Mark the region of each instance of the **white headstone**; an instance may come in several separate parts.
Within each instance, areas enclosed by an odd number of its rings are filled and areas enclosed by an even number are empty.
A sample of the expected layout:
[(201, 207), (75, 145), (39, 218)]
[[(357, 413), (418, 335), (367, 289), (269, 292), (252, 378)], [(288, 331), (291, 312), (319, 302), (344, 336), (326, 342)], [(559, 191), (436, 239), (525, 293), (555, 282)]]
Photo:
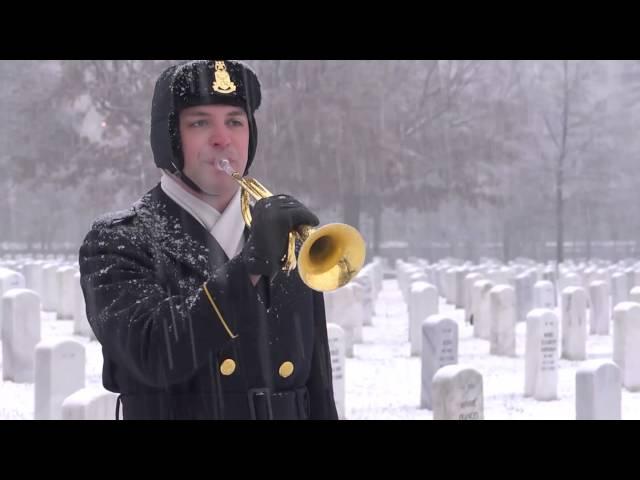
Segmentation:
[(590, 307), (590, 333), (598, 335), (609, 335), (609, 329), (611, 306), (611, 302), (608, 285), (606, 282), (600, 280), (592, 281), (589, 287)]
[(114, 420), (118, 394), (109, 391), (100, 386), (90, 386), (77, 391), (66, 398), (62, 404), (62, 420)]
[(74, 296), (77, 290), (74, 287), (75, 280), (74, 276), (76, 272), (75, 268), (70, 266), (57, 268), (57, 282), (60, 287), (57, 312), (57, 318), (63, 320), (68, 320), (73, 319), (73, 315), (76, 302)]
[(413, 283), (420, 282), (428, 282), (428, 277), (426, 273), (421, 269), (415, 266), (411, 266), (411, 269), (407, 275), (407, 279), (404, 285), (405, 288), (404, 295), (405, 300), (408, 304), (410, 292), (412, 282)]
[(446, 299), (449, 304), (455, 305), (456, 301), (456, 295), (457, 287), (456, 283), (457, 277), (457, 267), (446, 269), (444, 278), (445, 282), (444, 287), (444, 295)]
[(332, 375), (334, 394), (334, 398), (339, 418), (344, 419), (346, 410), (345, 401), (345, 369), (346, 363), (344, 330), (338, 325), (329, 323), (327, 325), (328, 339), (332, 368)]
[(434, 374), (443, 366), (454, 364), (458, 363), (458, 326), (455, 321), (450, 318), (443, 315), (433, 315), (423, 321), (422, 326), (422, 350), (421, 354), (422, 360), (421, 367), (422, 365), (421, 376), (422, 380), (421, 389), (421, 408), (432, 409), (432, 382)]
[[(25, 288), (25, 281), (23, 275), (18, 272), (17, 271), (2, 267), (0, 267), (0, 300), (4, 294), (4, 293), (12, 289), (21, 288)], [(0, 306), (0, 335), (1, 337), (2, 315), (2, 309)]]
[(422, 336), (421, 329), (422, 322), (430, 316), (438, 313), (438, 295), (435, 287), (425, 282), (416, 282), (411, 285), (409, 300), (409, 328), (410, 354), (413, 356), (420, 355), (421, 351)]
[(553, 400), (557, 398), (558, 380), (558, 356), (559, 322), (555, 313), (549, 309), (534, 309), (527, 316), (527, 322), (525, 360), (525, 396), (532, 396), (537, 400)]
[(25, 289), (12, 289), (5, 293), (1, 300), (2, 318), (2, 374), (3, 380), (8, 380), (17, 383), (32, 383), (34, 379), (34, 350), (41, 338), (41, 324), (40, 319), (41, 309), (39, 296), (35, 292)]
[(491, 289), (490, 294), (491, 323), (490, 350), (491, 355), (508, 356), (516, 356), (515, 329), (516, 323), (515, 300), (515, 295), (514, 288), (508, 285), (497, 285)]
[(581, 365), (576, 374), (576, 420), (621, 420), (621, 396), (622, 382), (620, 368), (612, 361), (592, 360)]
[(613, 322), (613, 360), (620, 368), (622, 375), (623, 386), (630, 391), (640, 391), (640, 304), (629, 302), (623, 302), (614, 307)]
[(534, 297), (533, 308), (546, 308), (551, 309), (555, 308), (556, 304), (556, 295), (553, 283), (547, 280), (542, 280), (534, 283)]
[(629, 299), (628, 294), (629, 296), (629, 292), (635, 285), (635, 278), (634, 269), (630, 267), (626, 268), (625, 268), (624, 272), (627, 278), (627, 298)]
[(557, 281), (556, 275), (555, 268), (551, 267), (552, 266), (548, 266), (544, 268), (542, 275), (542, 280), (544, 280), (549, 281), (555, 285), (556, 285)]
[(585, 290), (581, 287), (566, 287), (562, 293), (562, 358), (570, 360), (586, 360), (587, 325), (586, 321), (587, 303), (587, 298)]
[(25, 288), (29, 289), (36, 292), (41, 296), (43, 289), (43, 269), (42, 271), (43, 264), (40, 262), (30, 262), (25, 265), (23, 269), (23, 273), (25, 277)]
[(350, 288), (352, 291), (354, 299), (350, 309), (351, 314), (357, 317), (353, 330), (353, 339), (354, 343), (363, 343), (363, 328), (365, 313), (365, 308), (364, 287), (360, 284), (356, 282), (350, 282), (350, 284), (342, 288)]
[(582, 286), (588, 293), (590, 285), (593, 281), (598, 280), (597, 275), (597, 270), (594, 266), (590, 266), (585, 269), (582, 276), (583, 282)]
[(61, 407), (65, 398), (85, 386), (85, 349), (82, 344), (72, 339), (56, 338), (48, 338), (40, 342), (35, 349), (35, 420), (54, 420), (61, 419)]
[(474, 336), (482, 339), (489, 340), (490, 338), (491, 326), (491, 315), (490, 292), (494, 285), (490, 280), (479, 280), (474, 284), (472, 296), (474, 305), (474, 313), (473, 328)]
[(374, 308), (374, 290), (372, 277), (373, 273), (368, 274), (358, 274), (353, 280), (353, 284), (358, 284), (362, 286), (362, 296), (361, 300), (363, 304), (364, 315), (363, 318), (363, 325), (368, 326), (372, 325), (373, 312)]
[(639, 270), (637, 266), (634, 270), (634, 280), (633, 285), (636, 286), (640, 286), (640, 268)]
[(483, 387), (482, 375), (476, 370), (466, 365), (448, 365), (439, 369), (434, 376), (432, 385), (433, 407), (433, 420), (484, 420)]
[(59, 294), (59, 288), (57, 276), (57, 270), (59, 267), (58, 263), (49, 263), (43, 266), (43, 289), (41, 298), (43, 311), (53, 312), (57, 311), (58, 298)]
[(456, 287), (454, 297), (454, 303), (456, 307), (460, 308), (464, 308), (465, 288), (465, 278), (469, 272), (466, 267), (457, 267), (455, 275), (455, 283)]
[(342, 327), (344, 331), (346, 354), (349, 358), (353, 357), (354, 348), (354, 344), (356, 340), (356, 329), (362, 326), (362, 306), (357, 303), (354, 290), (348, 284), (344, 287), (330, 292), (325, 292), (324, 297), (327, 322), (336, 324)]
[(630, 289), (626, 286), (628, 285), (626, 273), (622, 272), (615, 272), (611, 277), (611, 282), (612, 286), (611, 290), (612, 300), (612, 306), (614, 307), (618, 304), (629, 300), (628, 296)]
[(473, 287), (474, 283), (482, 278), (482, 274), (475, 272), (466, 274), (464, 282), (465, 283), (464, 290), (465, 299), (463, 307), (465, 311), (465, 323), (471, 323), (473, 315)]

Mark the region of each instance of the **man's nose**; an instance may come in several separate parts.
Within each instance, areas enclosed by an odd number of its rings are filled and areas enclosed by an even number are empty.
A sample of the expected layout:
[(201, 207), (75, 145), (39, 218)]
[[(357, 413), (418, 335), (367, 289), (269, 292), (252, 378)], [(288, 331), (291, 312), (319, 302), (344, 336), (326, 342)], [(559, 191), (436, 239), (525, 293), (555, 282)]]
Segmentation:
[(209, 139), (210, 145), (220, 148), (225, 148), (230, 145), (231, 138), (228, 131), (222, 127), (213, 128)]

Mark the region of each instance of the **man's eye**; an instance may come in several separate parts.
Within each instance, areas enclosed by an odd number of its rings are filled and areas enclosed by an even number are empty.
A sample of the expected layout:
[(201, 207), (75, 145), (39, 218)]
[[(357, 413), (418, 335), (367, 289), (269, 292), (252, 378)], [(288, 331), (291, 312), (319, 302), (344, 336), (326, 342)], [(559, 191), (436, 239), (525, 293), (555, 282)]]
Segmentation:
[(205, 120), (199, 120), (191, 123), (190, 126), (191, 127), (197, 128), (206, 126), (207, 125), (207, 121)]

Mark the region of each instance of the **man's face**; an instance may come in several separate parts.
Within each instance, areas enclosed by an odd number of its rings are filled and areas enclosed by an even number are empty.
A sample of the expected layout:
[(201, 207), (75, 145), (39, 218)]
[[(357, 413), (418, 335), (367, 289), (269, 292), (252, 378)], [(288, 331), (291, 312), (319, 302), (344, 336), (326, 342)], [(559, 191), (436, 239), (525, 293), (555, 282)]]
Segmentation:
[(180, 112), (179, 121), (179, 128), (184, 159), (184, 173), (205, 192), (211, 195), (229, 195), (236, 192), (238, 186), (236, 181), (217, 167), (218, 161), (222, 159), (228, 159), (234, 170), (242, 174), (245, 170), (248, 158), (249, 132), (249, 125), (247, 116), (242, 108), (224, 105), (204, 105), (187, 108)]

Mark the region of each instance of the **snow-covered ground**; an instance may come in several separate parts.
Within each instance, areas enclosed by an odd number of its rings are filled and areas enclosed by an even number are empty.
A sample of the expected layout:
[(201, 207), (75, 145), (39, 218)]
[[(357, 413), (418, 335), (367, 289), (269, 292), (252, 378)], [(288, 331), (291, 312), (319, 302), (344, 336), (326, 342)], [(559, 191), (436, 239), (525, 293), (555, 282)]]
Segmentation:
[[(347, 419), (432, 419), (432, 411), (419, 409), (420, 395), (420, 358), (409, 356), (407, 309), (395, 279), (386, 279), (377, 301), (373, 326), (364, 326), (363, 343), (354, 345), (354, 358), (348, 358), (346, 364), (346, 399)], [(523, 396), (524, 380), (524, 346), (526, 324), (517, 324), (517, 358), (489, 356), (489, 341), (477, 339), (472, 336), (472, 327), (463, 323), (463, 311), (445, 303), (441, 297), (440, 312), (450, 314), (460, 327), (459, 363), (473, 366), (483, 375), (485, 419), (575, 419), (575, 373), (582, 362), (559, 360), (559, 400), (540, 402)], [(73, 322), (54, 320), (54, 314), (42, 312), (42, 337), (70, 336), (85, 344), (87, 351), (86, 380), (87, 386), (101, 384), (102, 359), (100, 345), (85, 338), (72, 335)], [(0, 382), (0, 419), (32, 419), (34, 410), (34, 393), (32, 384), (16, 384), (12, 382)], [(588, 336), (587, 351), (588, 359), (612, 359), (612, 336)], [(640, 419), (640, 394), (622, 390), (622, 419)]]

